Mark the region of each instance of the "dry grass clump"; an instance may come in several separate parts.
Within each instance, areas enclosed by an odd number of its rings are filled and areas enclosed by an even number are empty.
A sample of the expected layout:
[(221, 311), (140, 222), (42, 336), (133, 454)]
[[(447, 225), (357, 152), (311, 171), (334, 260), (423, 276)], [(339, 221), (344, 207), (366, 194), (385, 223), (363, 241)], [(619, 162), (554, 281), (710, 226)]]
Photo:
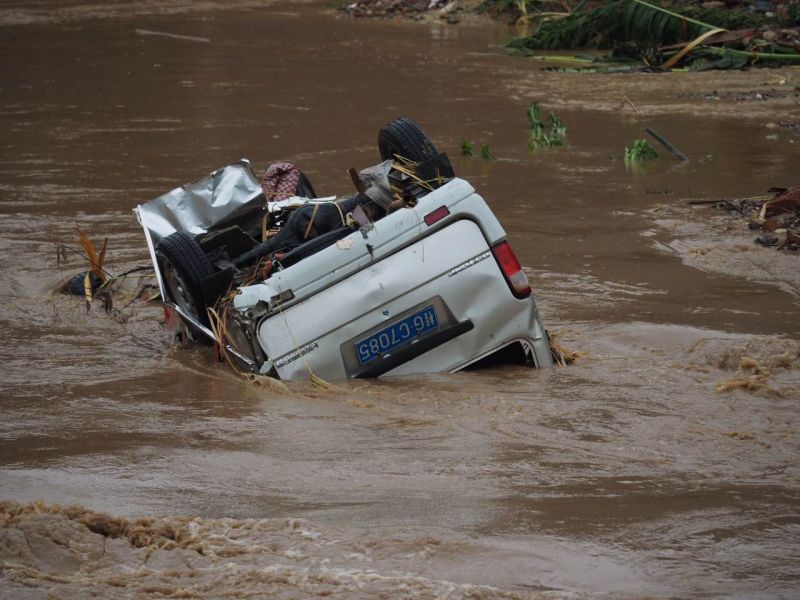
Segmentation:
[(558, 334), (554, 332), (548, 331), (547, 333), (553, 359), (554, 363), (560, 366), (566, 366), (574, 363), (581, 358), (585, 357), (588, 353), (581, 351), (572, 351), (568, 350), (557, 341)]

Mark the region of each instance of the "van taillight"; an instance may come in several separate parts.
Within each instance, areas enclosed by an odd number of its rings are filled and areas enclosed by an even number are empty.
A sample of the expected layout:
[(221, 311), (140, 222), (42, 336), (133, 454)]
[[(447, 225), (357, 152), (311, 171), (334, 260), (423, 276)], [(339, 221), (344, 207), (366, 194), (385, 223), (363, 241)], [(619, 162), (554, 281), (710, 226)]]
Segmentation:
[(426, 225), (431, 226), (443, 218), (449, 215), (450, 213), (449, 209), (443, 205), (431, 212), (424, 216), (424, 221)]
[(514, 295), (519, 298), (525, 298), (531, 295), (531, 288), (528, 279), (507, 240), (492, 247), (492, 252)]

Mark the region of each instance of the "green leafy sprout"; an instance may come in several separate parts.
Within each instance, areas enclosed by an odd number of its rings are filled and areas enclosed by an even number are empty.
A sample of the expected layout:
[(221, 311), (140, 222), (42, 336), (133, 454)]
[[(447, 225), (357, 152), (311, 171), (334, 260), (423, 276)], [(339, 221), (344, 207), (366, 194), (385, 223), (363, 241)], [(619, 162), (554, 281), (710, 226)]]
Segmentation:
[(547, 117), (549, 127), (540, 119), (541, 109), (538, 103), (532, 101), (527, 110), (527, 116), (530, 127), (528, 146), (530, 150), (538, 149), (544, 147), (563, 146), (565, 143), (567, 128), (560, 119), (551, 111)]
[(637, 139), (629, 146), (625, 148), (624, 159), (626, 163), (636, 162), (657, 159), (659, 155), (646, 139)]

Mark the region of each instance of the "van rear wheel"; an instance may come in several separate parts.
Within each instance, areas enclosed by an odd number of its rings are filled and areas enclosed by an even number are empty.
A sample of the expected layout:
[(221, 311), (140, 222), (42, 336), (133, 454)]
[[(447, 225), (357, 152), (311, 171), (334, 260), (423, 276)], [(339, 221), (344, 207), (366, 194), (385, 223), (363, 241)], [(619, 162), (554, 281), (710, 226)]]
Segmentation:
[(438, 152), (434, 144), (414, 121), (408, 118), (403, 117), (391, 122), (381, 129), (378, 135), (378, 145), (381, 158), (383, 161), (397, 157), (405, 158), (418, 163), (424, 162), (436, 156)]
[(204, 279), (214, 274), (214, 268), (200, 246), (193, 237), (183, 232), (176, 232), (161, 240), (156, 249), (156, 255), (167, 292), (173, 302), (204, 325), (209, 325), (208, 316), (200, 282)]

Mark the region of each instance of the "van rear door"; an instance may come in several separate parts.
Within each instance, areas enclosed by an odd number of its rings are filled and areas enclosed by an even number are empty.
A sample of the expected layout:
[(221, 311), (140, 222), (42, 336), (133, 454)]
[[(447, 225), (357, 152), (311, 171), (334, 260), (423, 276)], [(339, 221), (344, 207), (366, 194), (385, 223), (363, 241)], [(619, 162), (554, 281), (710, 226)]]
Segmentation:
[(430, 360), (431, 370), (419, 364), (417, 372), (449, 370), (468, 361), (486, 345), (498, 320), (507, 321), (515, 316), (503, 307), (511, 306), (513, 311), (531, 315), (530, 304), (513, 297), (478, 225), (469, 219), (460, 219), (379, 261), (370, 264), (343, 280), (265, 319), (257, 330), (259, 339), (282, 379), (307, 379), (309, 369), (321, 377), (336, 379), (384, 374), (412, 360)]

